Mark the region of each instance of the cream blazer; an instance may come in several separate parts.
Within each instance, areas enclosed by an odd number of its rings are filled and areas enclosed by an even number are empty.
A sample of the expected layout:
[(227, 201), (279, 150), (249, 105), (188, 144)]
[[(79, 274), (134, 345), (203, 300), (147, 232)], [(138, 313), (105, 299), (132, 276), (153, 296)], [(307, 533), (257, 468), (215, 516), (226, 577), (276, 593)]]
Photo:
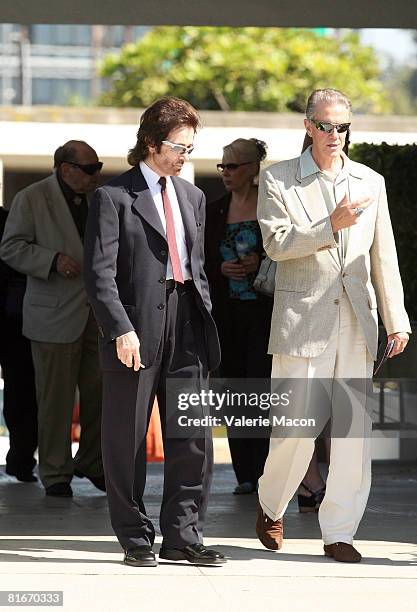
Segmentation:
[(0, 257), (13, 268), (27, 276), (27, 284), (23, 305), (23, 334), (31, 340), (46, 342), (69, 343), (76, 341), (84, 330), (90, 312), (82, 274), (75, 278), (67, 279), (55, 272), (51, 272), (51, 265), (56, 253), (60, 252), (70, 256), (82, 266), (83, 258), (83, 246), (76, 227), (55, 175), (33, 184), (19, 192), (15, 197), (6, 223), (0, 250)]
[(358, 223), (350, 228), (346, 255), (343, 265), (339, 262), (337, 238), (333, 234), (329, 215), (316, 173), (302, 178), (299, 157), (272, 165), (261, 172), (259, 185), (258, 214), (265, 250), (271, 259), (277, 261), (276, 284), (269, 347), (269, 353), (315, 358), (325, 350), (338, 315), (338, 306), (342, 293), (346, 291), (364, 335), (370, 355), (376, 360), (378, 337), (378, 309), (388, 334), (410, 331), (409, 319), (405, 310), (402, 286), (383, 177), (366, 166), (344, 158), (347, 165), (349, 195), (352, 202), (365, 192), (371, 194), (375, 200), (362, 214)]

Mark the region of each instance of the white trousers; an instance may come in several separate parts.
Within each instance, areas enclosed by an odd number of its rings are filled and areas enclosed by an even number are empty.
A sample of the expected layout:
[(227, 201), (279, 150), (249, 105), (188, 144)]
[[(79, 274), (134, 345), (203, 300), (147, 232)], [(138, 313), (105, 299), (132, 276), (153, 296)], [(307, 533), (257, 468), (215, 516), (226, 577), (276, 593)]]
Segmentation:
[[(371, 485), (371, 419), (364, 408), (364, 402), (351, 402), (352, 418), (352, 434), (345, 437), (331, 437), (330, 463), (325, 495), (318, 514), (324, 544), (339, 542), (351, 544), (365, 509)], [(272, 379), (296, 378), (301, 379), (317, 378), (326, 379), (368, 379), (372, 377), (373, 361), (367, 349), (364, 337), (348, 298), (344, 292), (339, 307), (339, 315), (328, 345), (322, 354), (313, 358), (306, 358), (281, 355), (273, 355)], [(263, 475), (259, 481), (259, 501), (265, 513), (273, 520), (281, 518), (306, 472), (314, 450), (314, 438), (275, 437), (273, 432), (270, 442), (270, 448)], [(337, 392), (332, 397), (332, 419), (337, 413)]]

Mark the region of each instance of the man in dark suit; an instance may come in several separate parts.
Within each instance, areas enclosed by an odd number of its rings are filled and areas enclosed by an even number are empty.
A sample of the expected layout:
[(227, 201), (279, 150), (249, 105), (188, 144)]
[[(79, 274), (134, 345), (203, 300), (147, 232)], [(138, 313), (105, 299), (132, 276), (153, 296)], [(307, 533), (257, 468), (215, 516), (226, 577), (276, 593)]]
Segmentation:
[[(0, 259), (0, 363), (4, 380), (3, 413), (5, 422), (9, 431), (9, 440), (10, 446), (6, 458), (6, 473), (23, 482), (36, 482), (37, 478), (33, 473), (33, 469), (36, 464), (34, 456), (37, 446), (37, 407), (35, 383), (30, 341), (22, 335), (22, 315), (23, 299), (26, 287), (26, 277), (14, 270)], [(0, 241), (2, 236), (8, 213), (4, 208), (0, 205)]]
[(154, 528), (145, 511), (143, 497), (146, 475), (146, 435), (151, 409), (156, 395), (161, 416), (165, 455), (164, 490), (160, 518), (163, 541), (159, 557), (170, 560), (184, 560), (199, 564), (217, 564), (226, 562), (222, 554), (203, 547), (201, 530), (203, 525), (212, 470), (212, 443), (210, 430), (189, 438), (176, 438), (166, 433), (166, 383), (168, 379), (183, 378), (205, 381), (209, 371), (217, 367), (220, 356), (216, 327), (210, 314), (211, 306), (204, 264), (205, 197), (198, 188), (177, 177), (192, 150), (199, 119), (195, 109), (185, 101), (169, 97), (157, 101), (142, 114), (136, 145), (129, 153), (128, 162), (134, 167), (97, 191), (88, 218), (85, 246), (85, 276), (87, 289), (99, 327), (101, 363), (103, 371), (103, 406), (102, 439), (103, 459), (112, 526), (125, 552), (124, 562), (131, 566), (157, 566), (153, 550)]

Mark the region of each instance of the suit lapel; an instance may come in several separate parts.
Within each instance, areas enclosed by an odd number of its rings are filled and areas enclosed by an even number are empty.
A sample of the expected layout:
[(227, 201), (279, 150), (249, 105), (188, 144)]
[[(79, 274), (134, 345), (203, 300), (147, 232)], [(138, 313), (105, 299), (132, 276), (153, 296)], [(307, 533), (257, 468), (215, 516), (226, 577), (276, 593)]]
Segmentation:
[(130, 170), (131, 176), (131, 182), (130, 189), (132, 197), (134, 198), (132, 206), (145, 221), (166, 240), (166, 235), (152, 195), (139, 167), (136, 167)]
[(194, 206), (189, 199), (187, 192), (183, 185), (174, 177), (172, 177), (173, 184), (176, 192), (179, 205), (185, 230), (185, 234), (187, 246), (190, 255), (197, 236), (197, 231), (196, 220), (194, 210)]
[(295, 186), (295, 190), (306, 213), (311, 222), (319, 221), (329, 215), (324, 198), (318, 181), (315, 175), (311, 175), (300, 181), (300, 184)]
[[(166, 235), (151, 193), (144, 177), (139, 167), (135, 167), (130, 172), (131, 183), (129, 188), (134, 199), (132, 206), (149, 225), (154, 229), (166, 240)], [(191, 252), (197, 236), (197, 230), (193, 203), (189, 200), (187, 192), (183, 185), (175, 177), (171, 177), (177, 196), (177, 198), (185, 230), (185, 234), (188, 251)]]
[[(316, 174), (311, 174), (304, 178), (301, 177), (300, 164), (297, 170), (296, 179), (297, 183), (294, 188), (307, 216), (311, 222), (319, 221), (329, 216), (329, 212), (318, 180)], [(337, 253), (329, 249), (327, 252), (340, 269), (340, 261)]]
[(48, 202), (48, 207), (52, 218), (57, 229), (61, 234), (63, 242), (66, 246), (68, 252), (66, 254), (71, 256), (79, 262), (82, 262), (83, 256), (83, 248), (81, 240), (69, 208), (55, 175), (54, 173), (46, 184), (46, 198)]

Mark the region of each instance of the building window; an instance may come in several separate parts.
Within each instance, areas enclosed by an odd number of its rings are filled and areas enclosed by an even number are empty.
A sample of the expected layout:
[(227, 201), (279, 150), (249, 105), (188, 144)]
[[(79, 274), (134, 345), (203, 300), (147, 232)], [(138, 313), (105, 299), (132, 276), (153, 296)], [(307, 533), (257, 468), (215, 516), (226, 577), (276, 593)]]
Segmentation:
[(79, 79), (64, 79), (66, 80), (56, 79), (40, 78), (32, 80), (33, 88), (32, 94), (33, 98), (33, 104), (58, 105), (64, 105), (80, 103), (88, 101), (90, 94), (90, 81)]
[(73, 46), (89, 46), (91, 41), (91, 26), (83, 25), (54, 25), (39, 24), (29, 26), (29, 36), (32, 44), (64, 45)]

